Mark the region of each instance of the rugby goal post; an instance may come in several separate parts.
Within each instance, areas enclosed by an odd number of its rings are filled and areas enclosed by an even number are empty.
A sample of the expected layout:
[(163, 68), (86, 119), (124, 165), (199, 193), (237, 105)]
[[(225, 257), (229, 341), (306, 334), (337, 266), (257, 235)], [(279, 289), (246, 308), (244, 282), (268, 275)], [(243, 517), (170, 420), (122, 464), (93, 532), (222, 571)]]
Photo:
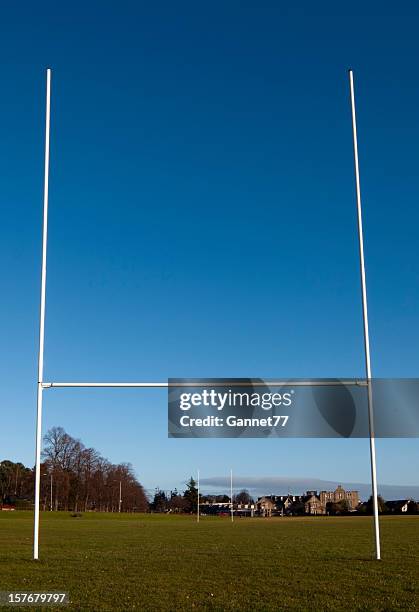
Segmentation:
[[(35, 459), (35, 489), (33, 547), (33, 556), (35, 560), (39, 559), (39, 538), (40, 504), (42, 429), (43, 392), (47, 389), (56, 388), (86, 387), (97, 388), (165, 388), (169, 386), (168, 382), (44, 382), (44, 354), (47, 258), (48, 223), (49, 185), (51, 96), (51, 81), (52, 71), (49, 67), (46, 72), (45, 150), (44, 171), (42, 251), (39, 328), (39, 339), (37, 396)], [(374, 512), (375, 546), (376, 558), (380, 560), (380, 536), (379, 525), (375, 446), (373, 412), (371, 385), (371, 370), (368, 315), (363, 232), (359, 165), (358, 154), (357, 131), (353, 71), (349, 69), (349, 82), (352, 118), (356, 195), (358, 226), (359, 252), (362, 298), (364, 343), (366, 373), (368, 389), (368, 404), (372, 492)], [(234, 520), (232, 485), (232, 470), (231, 472), (230, 487), (231, 509), (231, 522)], [(198, 494), (197, 522), (199, 522), (199, 491)]]

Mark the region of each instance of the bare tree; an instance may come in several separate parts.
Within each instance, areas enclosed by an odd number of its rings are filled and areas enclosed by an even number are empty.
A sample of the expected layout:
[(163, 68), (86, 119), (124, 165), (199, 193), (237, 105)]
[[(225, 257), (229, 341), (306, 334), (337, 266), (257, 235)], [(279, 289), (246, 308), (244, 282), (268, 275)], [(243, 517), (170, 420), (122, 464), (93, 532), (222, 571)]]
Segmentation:
[(61, 427), (52, 427), (44, 437), (44, 444), (43, 457), (45, 461), (43, 467), (52, 477), (55, 510), (93, 510), (114, 512), (119, 511), (144, 511), (148, 509), (148, 502), (142, 486), (138, 481), (130, 464), (124, 464), (114, 465), (104, 458), (94, 448), (86, 448), (81, 441), (72, 437)]
[(240, 504), (252, 504), (254, 501), (249, 492), (245, 489), (242, 489), (238, 494), (234, 496), (234, 502)]

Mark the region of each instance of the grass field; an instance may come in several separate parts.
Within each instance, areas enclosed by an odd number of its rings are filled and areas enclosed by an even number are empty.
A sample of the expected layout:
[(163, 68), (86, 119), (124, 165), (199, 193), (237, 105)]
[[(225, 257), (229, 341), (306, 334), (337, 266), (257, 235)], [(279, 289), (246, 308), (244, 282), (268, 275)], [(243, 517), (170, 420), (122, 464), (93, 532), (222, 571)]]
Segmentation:
[(373, 560), (372, 520), (368, 517), (239, 519), (232, 525), (228, 518), (202, 517), (200, 524), (188, 516), (85, 514), (80, 518), (73, 518), (67, 513), (42, 513), (41, 518), (41, 560), (32, 562), (32, 514), (26, 512), (0, 513), (0, 590), (64, 590), (70, 593), (71, 605), (59, 609), (83, 611), (173, 610), (310, 611), (419, 611), (419, 517), (385, 517), (381, 519), (383, 559), (380, 563)]

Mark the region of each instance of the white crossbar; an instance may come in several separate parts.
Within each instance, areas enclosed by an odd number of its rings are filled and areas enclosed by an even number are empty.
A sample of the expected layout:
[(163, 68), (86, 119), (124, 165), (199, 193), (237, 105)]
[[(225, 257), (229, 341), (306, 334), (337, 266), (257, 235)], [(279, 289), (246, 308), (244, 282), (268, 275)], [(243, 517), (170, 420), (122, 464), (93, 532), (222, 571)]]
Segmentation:
[(185, 387), (207, 386), (214, 387), (236, 386), (240, 387), (291, 386), (367, 386), (367, 381), (363, 380), (322, 381), (323, 380), (305, 381), (294, 381), (290, 380), (278, 381), (255, 382), (225, 381), (219, 381), (213, 382), (207, 381), (159, 382), (42, 382), (41, 385), (43, 389), (54, 388), (113, 388), (152, 388)]

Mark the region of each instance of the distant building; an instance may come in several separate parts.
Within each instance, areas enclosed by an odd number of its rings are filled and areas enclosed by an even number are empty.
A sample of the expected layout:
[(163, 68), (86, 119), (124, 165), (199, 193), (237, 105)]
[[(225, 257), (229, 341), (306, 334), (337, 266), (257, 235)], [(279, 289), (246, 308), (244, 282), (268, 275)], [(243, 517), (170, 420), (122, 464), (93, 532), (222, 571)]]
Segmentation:
[(298, 514), (304, 514), (305, 502), (311, 495), (307, 496), (295, 495), (288, 494), (290, 495), (277, 495), (263, 496), (259, 498), (256, 505), (259, 516), (280, 516)]
[(276, 496), (264, 496), (257, 499), (257, 506), (258, 514), (261, 516), (267, 517), (271, 516), (276, 513), (277, 506), (274, 497)]
[(234, 509), (233, 507), (234, 515), (237, 516), (248, 516), (253, 517), (255, 512), (255, 504), (253, 503), (244, 504), (242, 503), (237, 503), (239, 504), (234, 504)]
[(418, 503), (411, 499), (405, 499), (401, 500), (397, 500), (387, 501), (386, 504), (387, 511), (390, 513), (399, 514), (410, 513), (414, 513), (418, 512)]
[(305, 510), (305, 514), (314, 515), (320, 515), (325, 514), (326, 510), (325, 506), (321, 502), (320, 498), (317, 494), (317, 491), (307, 491), (307, 494), (303, 498), (304, 506)]
[(231, 513), (231, 502), (217, 502), (210, 500), (199, 503), (200, 509), (201, 514), (216, 515), (225, 515)]
[(359, 498), (359, 491), (345, 491), (340, 484), (335, 491), (320, 491), (320, 501), (322, 505), (326, 510), (326, 506), (328, 502), (337, 503), (346, 500), (348, 503), (350, 510), (355, 510), (358, 506), (360, 501)]
[(350, 511), (354, 511), (359, 505), (359, 491), (346, 491), (339, 485), (335, 491), (321, 491), (319, 495), (317, 491), (311, 490), (307, 491), (305, 495), (272, 495), (259, 497), (256, 506), (257, 512), (259, 516), (277, 516), (302, 514), (311, 515), (323, 515), (327, 513), (327, 503), (331, 502), (336, 503), (346, 500)]

